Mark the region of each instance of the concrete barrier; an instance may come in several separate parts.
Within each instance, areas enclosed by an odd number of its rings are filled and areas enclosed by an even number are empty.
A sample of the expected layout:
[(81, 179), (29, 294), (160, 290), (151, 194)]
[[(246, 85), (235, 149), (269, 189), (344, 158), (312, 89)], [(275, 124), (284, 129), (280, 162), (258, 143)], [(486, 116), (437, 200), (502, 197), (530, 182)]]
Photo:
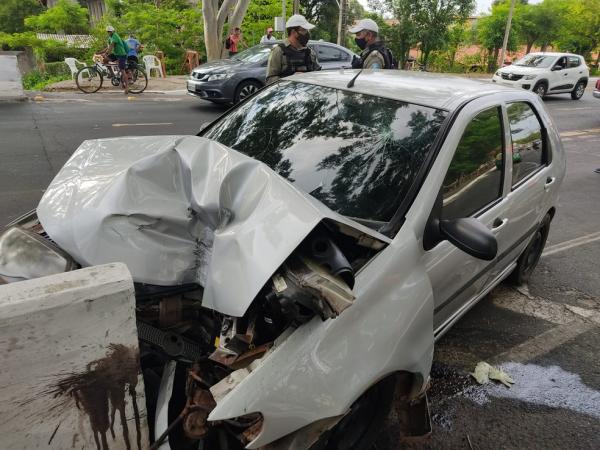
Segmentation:
[(0, 356), (2, 363), (0, 374), (0, 433), (2, 437), (1, 448), (14, 449), (48, 448), (131, 449), (149, 447), (143, 379), (140, 372), (135, 314), (135, 300), (133, 282), (125, 265), (116, 263), (97, 266), (47, 277), (0, 286)]

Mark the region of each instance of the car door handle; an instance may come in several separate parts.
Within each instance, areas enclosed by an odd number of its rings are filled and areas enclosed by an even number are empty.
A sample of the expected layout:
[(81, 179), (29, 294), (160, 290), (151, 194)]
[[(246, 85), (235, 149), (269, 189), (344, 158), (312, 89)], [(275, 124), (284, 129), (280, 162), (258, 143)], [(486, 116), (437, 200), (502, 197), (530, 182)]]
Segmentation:
[(500, 219), (501, 218), (496, 218), (493, 223), (492, 226), (492, 232), (496, 233), (500, 231), (501, 229), (505, 227), (509, 220), (508, 218)]
[(555, 182), (556, 178), (554, 177), (547, 177), (546, 182), (543, 189), (548, 190), (551, 185)]

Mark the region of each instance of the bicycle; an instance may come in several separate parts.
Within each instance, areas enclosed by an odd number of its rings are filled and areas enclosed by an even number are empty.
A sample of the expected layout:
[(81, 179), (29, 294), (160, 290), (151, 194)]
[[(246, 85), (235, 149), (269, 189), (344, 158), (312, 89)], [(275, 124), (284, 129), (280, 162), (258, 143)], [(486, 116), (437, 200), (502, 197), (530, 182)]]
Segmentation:
[[(94, 57), (94, 65), (81, 68), (77, 73), (76, 78), (77, 87), (84, 93), (94, 93), (102, 88), (104, 78), (109, 76), (108, 66), (112, 67), (113, 75), (110, 79), (112, 85), (116, 87), (121, 86), (123, 74), (116, 63), (110, 63), (106, 65), (101, 64), (98, 58)], [(136, 63), (132, 61), (128, 61), (126, 70), (129, 71), (129, 78), (128, 89), (130, 94), (140, 94), (147, 88), (148, 80), (145, 71)]]

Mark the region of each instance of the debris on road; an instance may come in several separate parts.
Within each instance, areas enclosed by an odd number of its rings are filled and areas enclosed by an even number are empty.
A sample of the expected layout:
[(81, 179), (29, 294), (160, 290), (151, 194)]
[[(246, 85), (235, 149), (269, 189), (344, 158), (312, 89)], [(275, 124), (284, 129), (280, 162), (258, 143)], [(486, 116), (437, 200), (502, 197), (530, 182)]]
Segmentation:
[(500, 382), (509, 388), (514, 384), (514, 380), (507, 374), (501, 370), (483, 361), (478, 363), (473, 373), (471, 374), (479, 384), (487, 384), (490, 380), (495, 380)]

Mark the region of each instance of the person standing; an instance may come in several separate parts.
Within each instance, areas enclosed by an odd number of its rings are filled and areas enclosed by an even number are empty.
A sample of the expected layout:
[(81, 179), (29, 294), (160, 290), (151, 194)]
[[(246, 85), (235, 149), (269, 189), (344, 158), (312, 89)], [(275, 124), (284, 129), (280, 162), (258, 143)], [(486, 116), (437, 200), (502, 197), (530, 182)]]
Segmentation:
[(355, 33), (355, 42), (362, 51), (359, 59), (352, 60), (352, 68), (377, 69), (390, 69), (395, 68), (391, 51), (385, 47), (378, 37), (379, 32), (379, 28), (376, 22), (371, 19), (361, 19), (355, 26), (350, 28), (348, 32)]
[(138, 54), (141, 50), (142, 47), (139, 41), (135, 37), (132, 33), (130, 33), (128, 39), (125, 41), (128, 47), (127, 60), (135, 62), (136, 64), (139, 62), (138, 58)]
[(297, 72), (309, 72), (321, 69), (315, 53), (311, 48), (307, 47), (310, 37), (309, 30), (315, 27), (306, 20), (304, 16), (296, 14), (290, 17), (286, 23), (287, 38), (282, 43), (273, 46), (269, 56), (267, 70), (267, 84), (271, 84), (283, 77), (289, 76)]
[(229, 35), (226, 41), (226, 48), (228, 49), (230, 57), (238, 53), (240, 45), (246, 48), (248, 47), (242, 37), (242, 33), (240, 27), (235, 27), (233, 33)]
[(276, 41), (276, 39), (273, 35), (273, 28), (268, 27), (266, 31), (266, 34), (262, 36), (260, 42), (261, 44), (266, 43), (272, 42)]
[[(106, 26), (106, 31), (109, 37), (108, 42), (108, 46), (99, 53), (103, 54), (105, 65), (110, 61), (118, 61), (118, 66), (122, 74), (121, 81), (125, 94), (128, 94), (128, 82), (127, 59), (127, 52), (125, 43), (115, 31), (114, 27), (110, 26)], [(112, 69), (109, 65), (108, 68), (110, 77), (114, 76)]]

